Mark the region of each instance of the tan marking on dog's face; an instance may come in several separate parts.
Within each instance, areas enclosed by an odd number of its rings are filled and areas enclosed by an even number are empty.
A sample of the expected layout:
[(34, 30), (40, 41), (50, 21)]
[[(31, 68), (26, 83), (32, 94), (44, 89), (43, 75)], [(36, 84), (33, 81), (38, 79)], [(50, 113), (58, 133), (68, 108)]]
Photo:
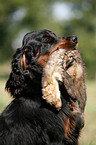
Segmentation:
[(49, 53), (48, 53), (46, 54), (45, 54), (39, 57), (37, 61), (40, 65), (41, 67), (45, 67), (44, 66), (46, 63), (49, 56)]
[(59, 48), (63, 49), (68, 50), (73, 50), (77, 48), (78, 47), (78, 43), (76, 44), (69, 40), (63, 39), (65, 40), (59, 40), (57, 44), (56, 43), (55, 47), (61, 49)]

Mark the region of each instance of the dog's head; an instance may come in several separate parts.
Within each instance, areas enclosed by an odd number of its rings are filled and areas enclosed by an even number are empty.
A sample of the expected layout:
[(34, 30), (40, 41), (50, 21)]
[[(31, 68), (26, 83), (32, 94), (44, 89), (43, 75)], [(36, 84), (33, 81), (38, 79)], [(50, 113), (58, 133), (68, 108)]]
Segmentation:
[(9, 78), (6, 84), (6, 87), (9, 92), (11, 92), (11, 95), (15, 97), (26, 96), (33, 94), (39, 94), (40, 96), (41, 91), (41, 87), (42, 69), (46, 63), (48, 58), (52, 52), (53, 52), (60, 48), (69, 50), (72, 49), (76, 49), (77, 45), (77, 38), (76, 36), (64, 37), (58, 37), (52, 32), (48, 30), (38, 30), (40, 31), (35, 31), (27, 34), (25, 35), (23, 40), (22, 47), (17, 49), (16, 53), (15, 54), (13, 57), (12, 66), (12, 70), (10, 74)]

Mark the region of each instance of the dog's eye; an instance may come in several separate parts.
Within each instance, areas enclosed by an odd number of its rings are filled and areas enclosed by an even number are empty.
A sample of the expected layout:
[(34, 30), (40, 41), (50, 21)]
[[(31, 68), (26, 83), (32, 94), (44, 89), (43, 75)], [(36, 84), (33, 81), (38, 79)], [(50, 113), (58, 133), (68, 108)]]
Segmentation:
[(43, 40), (45, 41), (43, 42), (51, 42), (52, 41), (52, 37), (48, 34), (46, 34)]
[(51, 35), (48, 34), (46, 34), (44, 35), (49, 37)]
[(50, 40), (47, 38), (46, 41), (47, 42)]
[(43, 40), (45, 42), (49, 42), (51, 40), (50, 37), (44, 37)]

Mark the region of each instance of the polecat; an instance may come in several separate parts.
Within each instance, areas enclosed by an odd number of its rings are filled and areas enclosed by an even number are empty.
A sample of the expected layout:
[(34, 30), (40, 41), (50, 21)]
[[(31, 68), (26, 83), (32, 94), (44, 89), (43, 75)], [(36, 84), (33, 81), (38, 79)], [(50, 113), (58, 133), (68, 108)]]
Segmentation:
[(61, 93), (59, 89), (59, 82), (63, 82), (66, 89), (69, 95), (74, 98), (75, 95), (77, 100), (78, 100), (78, 104), (81, 111), (82, 113), (84, 110), (86, 100), (85, 83), (85, 76), (84, 69), (81, 57), (79, 52), (77, 49), (73, 50), (60, 49), (55, 51), (49, 56), (49, 57), (46, 64), (45, 65), (43, 69), (42, 86), (43, 97), (49, 104), (53, 105), (58, 109), (56, 110), (60, 110), (62, 106), (61, 95)]

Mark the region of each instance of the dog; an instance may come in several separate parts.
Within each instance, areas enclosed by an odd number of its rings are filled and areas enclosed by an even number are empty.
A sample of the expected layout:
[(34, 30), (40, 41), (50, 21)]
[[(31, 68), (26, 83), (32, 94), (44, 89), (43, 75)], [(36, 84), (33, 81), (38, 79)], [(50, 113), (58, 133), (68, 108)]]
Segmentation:
[[(13, 57), (12, 64), (12, 70), (7, 81), (6, 86), (6, 90), (10, 93), (13, 98), (13, 100), (0, 115), (0, 145), (78, 145), (78, 139), (82, 126), (82, 122), (81, 113), (77, 111), (72, 109), (72, 104), (74, 104), (78, 101), (75, 95), (70, 96), (64, 84), (65, 83), (60, 83), (60, 90), (61, 94), (62, 106), (59, 112), (56, 107), (47, 102), (43, 97), (42, 90), (42, 81), (43, 69), (47, 62), (50, 55), (55, 52), (58, 48), (58, 43), (62, 47), (63, 44), (66, 45), (67, 49), (72, 49), (78, 44), (74, 41), (74, 37), (70, 37), (70, 39), (66, 37), (59, 38), (52, 32), (48, 30), (40, 30), (28, 33), (24, 36), (21, 49), (19, 47)], [(67, 77), (67, 82), (70, 82), (70, 77), (71, 76)], [(69, 66), (67, 69), (70, 69), (70, 64)], [(74, 89), (74, 86), (71, 88)], [(84, 103), (85, 104), (86, 100)]]

